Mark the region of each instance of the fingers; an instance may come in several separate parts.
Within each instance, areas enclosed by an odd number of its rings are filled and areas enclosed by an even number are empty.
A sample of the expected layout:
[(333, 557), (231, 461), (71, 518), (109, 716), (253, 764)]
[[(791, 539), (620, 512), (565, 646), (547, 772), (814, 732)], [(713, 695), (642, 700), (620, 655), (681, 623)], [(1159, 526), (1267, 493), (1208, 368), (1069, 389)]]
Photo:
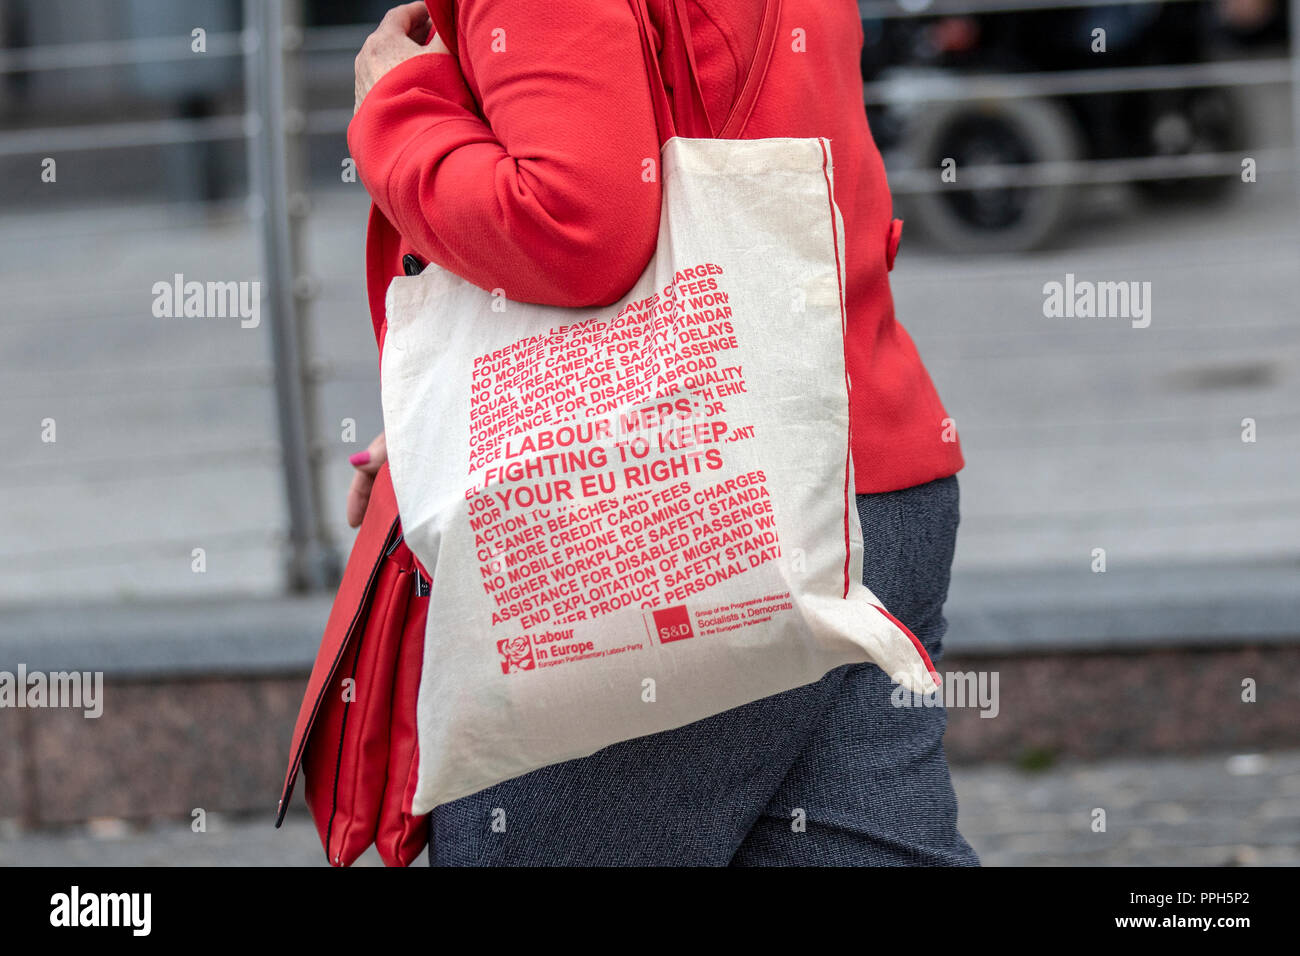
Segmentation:
[(354, 113), (358, 111), (369, 91), (383, 75), (404, 61), (427, 52), (451, 52), (437, 36), (433, 23), (423, 2), (416, 1), (389, 9), (379, 25), (365, 40), (354, 62)]
[(353, 528), (359, 527), (365, 515), (370, 498), (374, 483), (374, 476), (358, 471), (354, 477), (347, 496), (346, 505), (346, 514), (348, 525)]
[(371, 456), (371, 461), (374, 465), (376, 473), (380, 466), (388, 460), (386, 444), (386, 434), (382, 431), (370, 444), (369, 449)]
[(391, 8), (385, 15), (380, 25), (381, 30), (387, 29), (399, 32), (404, 36), (413, 38), (420, 42), (427, 38), (431, 22), (425, 3), (421, 0)]
[(413, 29), (408, 35), (410, 39), (420, 45), (424, 45), (429, 38), (430, 33), (435, 31), (431, 20), (426, 19), (425, 23)]
[(349, 463), (359, 471), (373, 477), (387, 460), (386, 440), (384, 433), (380, 433), (370, 444), (366, 450), (355, 454), (349, 458)]
[(347, 495), (346, 504), (346, 514), (348, 525), (354, 528), (359, 526), (364, 518), (373, 488), (375, 476), (387, 459), (386, 436), (382, 431), (370, 444), (366, 450), (355, 454), (348, 459), (356, 470)]

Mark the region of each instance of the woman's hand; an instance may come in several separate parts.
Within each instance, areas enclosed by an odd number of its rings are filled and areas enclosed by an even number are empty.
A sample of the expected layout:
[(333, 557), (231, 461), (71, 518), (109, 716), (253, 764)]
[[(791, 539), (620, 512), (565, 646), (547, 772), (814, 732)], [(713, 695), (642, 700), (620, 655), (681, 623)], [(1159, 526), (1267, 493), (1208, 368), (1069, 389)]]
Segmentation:
[(380, 78), (397, 65), (416, 56), (432, 53), (450, 54), (450, 50), (436, 33), (429, 39), (433, 25), (423, 0), (416, 0), (390, 9), (374, 32), (367, 38), (355, 60), (355, 98), (354, 111), (359, 108), (364, 97)]
[(364, 517), (373, 487), (375, 476), (380, 468), (387, 460), (386, 439), (384, 433), (380, 433), (370, 444), (367, 450), (351, 456), (349, 460), (357, 472), (353, 480), (347, 496), (346, 510), (348, 525), (354, 528), (360, 525)]

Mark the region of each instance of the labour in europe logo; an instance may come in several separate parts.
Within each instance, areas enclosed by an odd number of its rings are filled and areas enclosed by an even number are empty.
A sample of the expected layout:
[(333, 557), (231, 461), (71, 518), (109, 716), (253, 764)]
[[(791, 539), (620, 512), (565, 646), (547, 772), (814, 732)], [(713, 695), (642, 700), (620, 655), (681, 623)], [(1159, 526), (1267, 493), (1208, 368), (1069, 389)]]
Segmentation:
[(497, 649), (502, 658), (501, 663), (502, 672), (507, 675), (513, 671), (534, 669), (534, 663), (533, 653), (529, 640), (525, 635), (511, 639), (504, 639), (497, 642)]

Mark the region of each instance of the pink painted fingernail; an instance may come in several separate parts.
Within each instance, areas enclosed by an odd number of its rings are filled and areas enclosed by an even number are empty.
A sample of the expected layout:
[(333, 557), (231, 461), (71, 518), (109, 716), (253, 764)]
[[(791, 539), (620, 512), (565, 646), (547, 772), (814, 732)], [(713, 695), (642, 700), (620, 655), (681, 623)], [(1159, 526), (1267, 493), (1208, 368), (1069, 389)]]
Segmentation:
[(349, 458), (349, 462), (352, 466), (357, 467), (363, 466), (369, 463), (371, 459), (371, 454), (367, 449), (354, 454)]

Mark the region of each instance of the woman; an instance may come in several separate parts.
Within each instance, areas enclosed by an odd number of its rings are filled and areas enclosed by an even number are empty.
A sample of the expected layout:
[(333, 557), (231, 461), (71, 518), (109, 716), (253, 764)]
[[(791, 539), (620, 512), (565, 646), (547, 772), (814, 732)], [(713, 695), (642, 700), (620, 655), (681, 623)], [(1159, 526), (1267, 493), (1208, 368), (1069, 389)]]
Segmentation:
[[(577, 307), (615, 303), (639, 277), (655, 249), (661, 195), (641, 179), (642, 159), (659, 155), (655, 124), (632, 3), (609, 0), (427, 0), (392, 9), (356, 58), (357, 109), (347, 137), (359, 174), (373, 200), (367, 246), (368, 291), (377, 341), (385, 337), (384, 295), (391, 278), (433, 262), (513, 300)], [(887, 676), (872, 664), (839, 668), (820, 681), (678, 729), (614, 745), (590, 757), (545, 768), (436, 809), (430, 822), (430, 862), (435, 865), (500, 864), (570, 865), (977, 864), (956, 826), (956, 804), (941, 743), (946, 719), (942, 708), (894, 708)], [(887, 275), (899, 239), (882, 162), (866, 124), (859, 70), (862, 28), (851, 0), (784, 0), (773, 59), (744, 137), (830, 137), (835, 154), (834, 190), (844, 220), (849, 324), (846, 341), (858, 507), (868, 537), (864, 582), (938, 657), (945, 624), (942, 614), (958, 519), (956, 478), (963, 459), (946, 414), (907, 333), (895, 322)], [(684, 4), (707, 113), (719, 128), (749, 74), (763, 8), (762, 0), (691, 0)], [(348, 501), (349, 522), (359, 523), (386, 454), (382, 436), (352, 461), (358, 470)], [(648, 0), (651, 19), (660, 28), (680, 0)]]

